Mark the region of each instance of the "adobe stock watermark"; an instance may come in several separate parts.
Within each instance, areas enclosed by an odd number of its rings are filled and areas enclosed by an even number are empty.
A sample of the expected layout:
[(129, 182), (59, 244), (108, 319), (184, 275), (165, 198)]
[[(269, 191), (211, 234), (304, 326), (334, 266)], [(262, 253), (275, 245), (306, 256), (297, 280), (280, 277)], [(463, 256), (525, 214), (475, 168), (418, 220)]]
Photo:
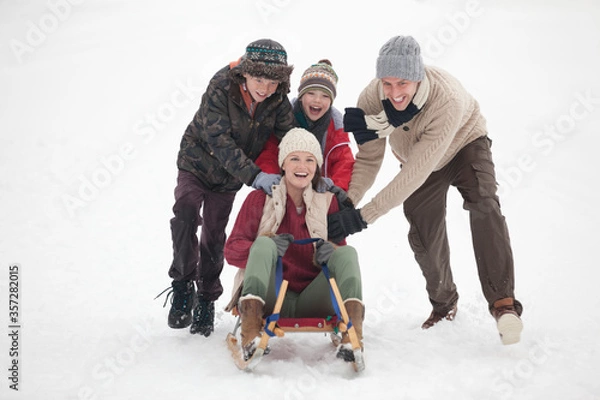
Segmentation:
[(134, 326), (134, 330), (122, 346), (96, 363), (92, 368), (90, 373), (92, 381), (80, 386), (77, 392), (77, 399), (84, 400), (94, 400), (104, 398), (99, 394), (114, 384), (114, 382), (136, 363), (139, 356), (150, 348), (153, 342), (152, 335), (153, 333), (152, 328), (154, 325), (152, 318)]
[(428, 63), (444, 55), (447, 49), (458, 41), (461, 35), (468, 31), (471, 26), (474, 19), (478, 18), (483, 14), (484, 10), (481, 6), (480, 2), (476, 0), (468, 0), (463, 10), (452, 13), (446, 14), (445, 19), (447, 23), (438, 28), (434, 33), (427, 36), (422, 45), (423, 55)]
[(22, 284), (20, 283), (21, 271), (21, 265), (17, 263), (9, 264), (8, 271), (8, 312), (9, 322), (7, 328), (9, 340), (8, 356), (10, 360), (8, 370), (8, 387), (12, 390), (19, 391), (19, 386), (22, 373), (22, 340), (23, 335), (22, 328), (23, 315), (22, 310)]
[(518, 361), (514, 367), (502, 371), (494, 380), (492, 384), (492, 394), (491, 398), (501, 400), (514, 398), (515, 390), (534, 377), (537, 371), (544, 366), (560, 346), (546, 337), (541, 341), (536, 343), (529, 349), (527, 357)]
[(312, 367), (307, 365), (305, 368), (306, 372), (298, 376), (295, 380), (295, 385), (285, 385), (289, 388), (284, 392), (284, 400), (306, 400), (314, 397), (314, 394), (324, 385), (328, 385), (329, 378), (328, 375), (327, 365), (321, 364), (317, 367)]
[(70, 17), (74, 6), (78, 6), (84, 3), (86, 0), (48, 0), (46, 3), (47, 11), (35, 22), (31, 20), (27, 21), (24, 36), (24, 40), (13, 38), (9, 41), (9, 46), (17, 60), (21, 65), (24, 61), (24, 57), (33, 53), (47, 41), (48, 37), (55, 33)]
[(571, 104), (565, 108), (566, 112), (558, 116), (554, 121), (535, 131), (531, 136), (531, 144), (536, 151), (521, 154), (513, 165), (503, 168), (497, 168), (498, 193), (501, 198), (508, 196), (525, 180), (527, 175), (533, 173), (539, 165), (536, 160), (540, 154), (547, 157), (551, 155), (555, 150), (558, 144), (564, 142), (573, 136), (577, 129), (578, 124), (592, 115), (597, 109), (600, 104), (600, 97), (594, 97), (590, 89), (574, 94), (575, 98)]
[[(377, 326), (392, 314), (397, 313), (400, 304), (406, 303), (407, 293), (401, 291), (395, 283), (390, 287), (385, 286), (380, 289), (380, 294), (373, 303), (365, 304), (365, 322), (371, 327)], [(317, 393), (320, 387), (327, 384), (329, 377), (328, 364), (319, 364), (317, 367), (305, 366), (306, 372), (297, 376), (293, 384), (287, 385), (287, 389), (283, 398), (286, 400), (307, 400), (313, 398), (315, 393)]]
[(396, 283), (392, 283), (391, 287), (385, 286), (380, 288), (378, 297), (373, 304), (365, 304), (365, 318), (368, 322), (370, 326), (376, 326), (388, 319), (390, 315), (398, 312), (402, 304), (405, 304), (408, 297), (408, 292), (401, 290)]
[[(137, 156), (139, 146), (132, 141), (127, 141), (120, 146), (116, 152), (100, 157), (95, 168), (91, 172), (79, 174), (77, 188), (62, 194), (61, 199), (63, 205), (70, 218), (76, 217), (78, 211), (84, 208), (99, 197), (103, 190), (106, 190), (125, 169), (128, 164)], [(194, 85), (188, 78), (185, 83), (181, 81), (175, 82), (176, 89), (171, 92), (168, 100), (159, 105), (154, 112), (146, 113), (143, 118), (136, 122), (132, 128), (132, 132), (144, 144), (150, 143), (177, 115), (180, 110), (186, 107), (193, 101), (198, 101), (200, 94), (204, 91), (204, 87)]]
[(272, 18), (282, 13), (285, 8), (293, 1), (289, 0), (258, 0), (255, 4), (258, 13), (265, 24), (270, 23)]

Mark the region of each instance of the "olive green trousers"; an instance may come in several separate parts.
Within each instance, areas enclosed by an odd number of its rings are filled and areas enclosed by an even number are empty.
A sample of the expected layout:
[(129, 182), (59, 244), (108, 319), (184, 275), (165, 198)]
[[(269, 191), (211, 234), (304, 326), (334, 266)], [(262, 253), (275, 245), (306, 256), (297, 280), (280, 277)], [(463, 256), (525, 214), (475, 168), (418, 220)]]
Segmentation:
[[(271, 314), (276, 300), (275, 289), (275, 273), (278, 256), (275, 242), (268, 237), (262, 236), (257, 238), (250, 250), (245, 272), (242, 296), (251, 295), (257, 296), (265, 301), (265, 314)], [(330, 284), (322, 270), (313, 281), (300, 294), (287, 290), (280, 313), (280, 317), (325, 317), (335, 315), (330, 292)], [(329, 259), (328, 266), (330, 273), (330, 277), (335, 279), (343, 300), (352, 299), (362, 300), (362, 285), (357, 253), (353, 246), (338, 246)], [(318, 268), (313, 265), (307, 265), (306, 268)]]

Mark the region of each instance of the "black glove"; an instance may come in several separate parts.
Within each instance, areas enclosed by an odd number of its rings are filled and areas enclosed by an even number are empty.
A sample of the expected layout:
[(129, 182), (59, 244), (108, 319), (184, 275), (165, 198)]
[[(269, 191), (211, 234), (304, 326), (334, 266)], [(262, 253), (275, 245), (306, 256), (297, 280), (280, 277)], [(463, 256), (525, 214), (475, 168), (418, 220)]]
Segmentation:
[(335, 243), (338, 243), (349, 235), (359, 232), (368, 227), (367, 226), (360, 213), (360, 209), (350, 208), (345, 208), (335, 213), (328, 215), (328, 232), (329, 240)]
[(356, 142), (360, 145), (369, 141), (379, 138), (375, 130), (368, 129), (365, 118), (365, 112), (359, 108), (345, 108), (345, 112), (343, 120), (344, 128), (345, 132), (352, 132)]
[(315, 263), (320, 266), (324, 264), (327, 264), (336, 247), (334, 244), (328, 241), (324, 241), (323, 239), (320, 239), (316, 242)]
[(375, 130), (366, 130), (359, 130), (352, 132), (357, 143), (357, 144), (361, 145), (372, 140), (380, 138), (379, 137)]
[(359, 131), (367, 129), (365, 118), (365, 113), (362, 109), (358, 108), (345, 108), (345, 113), (343, 119), (344, 130), (347, 132), (352, 132)]
[(275, 243), (277, 247), (277, 252), (278, 256), (283, 257), (283, 256), (287, 250), (288, 246), (294, 241), (294, 238), (292, 234), (286, 233), (281, 233), (283, 234), (279, 234), (272, 237), (271, 238)]

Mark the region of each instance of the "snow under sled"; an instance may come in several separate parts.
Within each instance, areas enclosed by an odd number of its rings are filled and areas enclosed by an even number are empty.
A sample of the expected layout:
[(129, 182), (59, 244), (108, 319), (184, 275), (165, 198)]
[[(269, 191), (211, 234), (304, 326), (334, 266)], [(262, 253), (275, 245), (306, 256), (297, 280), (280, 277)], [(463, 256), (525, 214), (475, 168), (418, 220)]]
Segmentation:
[[(245, 371), (252, 371), (269, 350), (268, 343), (271, 337), (283, 337), (286, 333), (307, 332), (329, 333), (334, 345), (339, 345), (341, 341), (340, 334), (348, 334), (352, 351), (344, 359), (351, 362), (356, 373), (364, 370), (365, 366), (362, 348), (353, 326), (350, 320), (334, 278), (328, 277), (330, 285), (332, 300), (337, 315), (330, 318), (283, 318), (279, 316), (288, 284), (287, 280), (282, 280), (272, 315), (263, 320), (263, 328), (260, 341), (251, 357), (245, 359), (237, 333), (240, 323), (240, 317), (235, 307), (231, 312), (238, 317), (233, 332), (227, 334), (226, 343), (238, 368)], [(325, 266), (324, 271), (327, 271)]]

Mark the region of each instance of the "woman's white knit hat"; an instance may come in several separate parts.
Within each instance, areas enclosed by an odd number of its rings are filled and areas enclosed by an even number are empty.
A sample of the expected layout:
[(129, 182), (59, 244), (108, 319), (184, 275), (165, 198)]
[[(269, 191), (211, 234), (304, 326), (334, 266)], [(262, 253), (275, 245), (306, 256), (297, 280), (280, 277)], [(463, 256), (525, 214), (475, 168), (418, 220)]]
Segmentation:
[(282, 166), (285, 159), (291, 152), (298, 151), (311, 153), (316, 159), (318, 166), (322, 168), (323, 158), (321, 147), (315, 136), (310, 132), (302, 128), (293, 128), (285, 134), (279, 145), (279, 151), (278, 162), (280, 167)]

